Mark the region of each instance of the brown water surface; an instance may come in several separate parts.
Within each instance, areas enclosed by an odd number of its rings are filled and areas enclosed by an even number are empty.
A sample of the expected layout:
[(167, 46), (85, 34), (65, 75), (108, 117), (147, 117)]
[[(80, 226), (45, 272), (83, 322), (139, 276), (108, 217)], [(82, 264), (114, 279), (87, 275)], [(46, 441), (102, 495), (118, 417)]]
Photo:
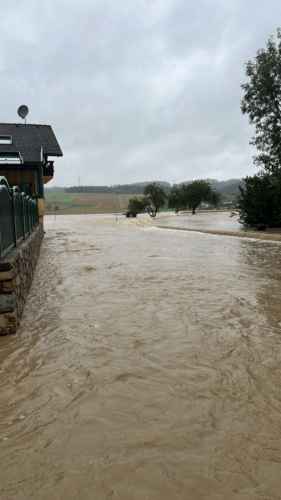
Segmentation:
[(195, 230), (211, 230), (217, 231), (220, 233), (227, 232), (242, 233), (240, 232), (253, 233), (258, 236), (263, 235), (263, 236), (270, 235), (281, 236), (281, 228), (267, 228), (266, 231), (257, 231), (255, 227), (245, 227), (243, 224), (239, 223), (239, 215), (237, 211), (227, 211), (223, 212), (214, 210), (208, 212), (198, 211), (194, 214), (186, 212), (181, 212), (176, 215), (170, 212), (162, 213), (151, 221), (158, 227), (162, 227), (164, 226), (173, 228)]
[(281, 454), (280, 437), (281, 413), (281, 245), (277, 243), (161, 229), (151, 227), (146, 217), (130, 220), (105, 216), (45, 217), (46, 233), (36, 274), (20, 330), (15, 336), (0, 337), (1, 400), (0, 417), (1, 475), (0, 498), (6, 500), (110, 499), (135, 500), (205, 499), (256, 500), (280, 499)]

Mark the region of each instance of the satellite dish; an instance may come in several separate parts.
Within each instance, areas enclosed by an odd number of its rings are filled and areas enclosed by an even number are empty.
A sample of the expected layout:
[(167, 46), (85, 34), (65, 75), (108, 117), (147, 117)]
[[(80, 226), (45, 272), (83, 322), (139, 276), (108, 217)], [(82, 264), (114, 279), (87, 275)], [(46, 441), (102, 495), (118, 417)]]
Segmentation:
[(28, 107), (25, 105), (21, 105), (18, 109), (18, 114), (22, 119), (26, 118), (27, 115), (29, 111)]

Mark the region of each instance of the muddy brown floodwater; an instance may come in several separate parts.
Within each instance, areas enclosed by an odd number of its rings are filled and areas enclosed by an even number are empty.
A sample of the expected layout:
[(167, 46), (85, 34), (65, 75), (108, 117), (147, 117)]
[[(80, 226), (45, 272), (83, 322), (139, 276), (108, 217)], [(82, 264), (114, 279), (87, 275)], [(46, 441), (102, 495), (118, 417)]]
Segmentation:
[(268, 500), (281, 498), (281, 454), (280, 437), (281, 415), (281, 243), (152, 228), (147, 218), (115, 220), (113, 216), (64, 216), (45, 220), (46, 233), (35, 278), (18, 334), (0, 338), (1, 396), (0, 419), (1, 479), (0, 500), (172, 500), (210, 500)]

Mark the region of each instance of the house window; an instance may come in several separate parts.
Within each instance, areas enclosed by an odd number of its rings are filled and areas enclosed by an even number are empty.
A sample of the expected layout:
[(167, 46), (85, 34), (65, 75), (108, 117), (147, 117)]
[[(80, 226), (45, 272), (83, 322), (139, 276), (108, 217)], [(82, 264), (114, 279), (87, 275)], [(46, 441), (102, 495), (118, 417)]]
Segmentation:
[(12, 137), (8, 135), (0, 135), (0, 144), (12, 144)]
[(9, 151), (9, 152), (0, 151), (0, 164), (19, 164), (23, 163), (22, 157), (21, 156), (19, 152), (13, 152)]

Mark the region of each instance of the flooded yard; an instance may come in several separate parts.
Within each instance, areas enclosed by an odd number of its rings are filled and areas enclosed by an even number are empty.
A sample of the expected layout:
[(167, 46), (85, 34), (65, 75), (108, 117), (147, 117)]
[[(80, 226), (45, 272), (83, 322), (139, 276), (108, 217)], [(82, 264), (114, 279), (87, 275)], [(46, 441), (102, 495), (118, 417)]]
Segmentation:
[(177, 215), (168, 213), (161, 214), (152, 221), (158, 227), (168, 226), (181, 229), (210, 230), (221, 232), (243, 232), (259, 234), (281, 235), (281, 228), (267, 228), (266, 231), (258, 231), (258, 233), (254, 227), (246, 227), (239, 222), (239, 217), (238, 212), (234, 210), (231, 212), (210, 211), (208, 212), (198, 211), (194, 214), (182, 212)]
[(1, 399), (0, 418), (1, 473), (0, 478), (0, 498), (4, 500), (77, 500), (169, 500), (173, 498), (188, 500), (228, 499), (233, 500), (280, 500), (281, 448), (280, 432), (281, 418), (281, 243), (189, 232), (164, 230), (153, 226), (146, 216), (130, 219), (90, 215), (78, 216), (45, 217), (45, 237), (37, 270), (21, 326), (17, 334), (0, 338)]

